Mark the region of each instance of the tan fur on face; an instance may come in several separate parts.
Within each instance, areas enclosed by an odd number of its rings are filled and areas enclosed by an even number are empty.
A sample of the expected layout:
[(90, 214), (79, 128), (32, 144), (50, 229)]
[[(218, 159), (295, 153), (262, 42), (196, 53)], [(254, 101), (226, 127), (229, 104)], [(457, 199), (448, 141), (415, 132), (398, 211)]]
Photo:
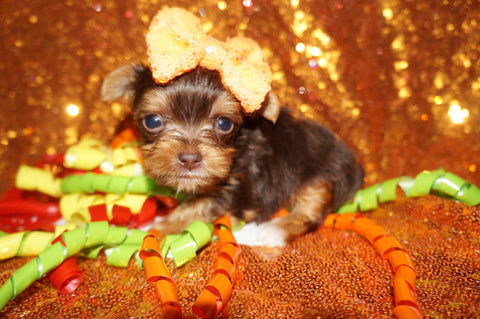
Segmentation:
[[(142, 147), (144, 155), (144, 165), (147, 175), (155, 179), (158, 184), (172, 187), (180, 191), (185, 191), (191, 193), (202, 193), (210, 191), (219, 184), (225, 181), (230, 172), (234, 148), (219, 145), (214, 130), (215, 120), (220, 116), (226, 116), (239, 123), (242, 118), (239, 103), (226, 93), (219, 96), (212, 104), (209, 115), (194, 124), (187, 121), (180, 121), (176, 119), (168, 98), (162, 92), (152, 89), (143, 96), (138, 109), (135, 114), (138, 122), (148, 114), (159, 114), (165, 123), (165, 129), (155, 137), (153, 142)], [(199, 152), (203, 159), (199, 167), (193, 170), (184, 169), (178, 159), (178, 154), (183, 152)]]
[(167, 114), (170, 112), (170, 108), (168, 106), (169, 102), (166, 96), (159, 91), (154, 89), (150, 89), (142, 96), (139, 102), (140, 107), (138, 109), (135, 113), (135, 116), (138, 118), (146, 114)]
[[(145, 157), (144, 165), (147, 175), (151, 176), (160, 185), (164, 185), (172, 187), (180, 191), (185, 191), (193, 193), (207, 192), (211, 188), (225, 180), (229, 173), (234, 150), (232, 149), (225, 149), (206, 144), (188, 144), (179, 139), (172, 137), (169, 141), (168, 137), (164, 140), (141, 147)], [(199, 168), (189, 171), (183, 168), (177, 159), (177, 154), (183, 151), (190, 151), (197, 150), (203, 155), (203, 160)]]

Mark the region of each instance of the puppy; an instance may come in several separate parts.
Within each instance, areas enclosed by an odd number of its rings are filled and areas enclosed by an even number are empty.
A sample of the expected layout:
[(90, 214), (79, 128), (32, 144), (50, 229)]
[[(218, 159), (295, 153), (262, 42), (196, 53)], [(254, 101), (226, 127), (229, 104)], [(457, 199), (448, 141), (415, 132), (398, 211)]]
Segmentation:
[[(332, 210), (344, 203), (361, 187), (363, 180), (363, 170), (350, 149), (325, 128), (307, 119), (302, 118), (285, 108), (279, 106), (274, 95), (270, 92), (258, 113), (245, 115), (237, 99), (223, 86), (218, 72), (199, 67), (178, 77), (166, 84), (156, 84), (148, 67), (128, 63), (114, 71), (105, 79), (102, 89), (103, 100), (111, 101), (122, 97), (133, 104), (134, 119), (137, 123), (143, 142), (142, 149), (146, 174), (158, 183), (188, 194), (187, 200), (162, 221), (154, 227), (164, 233), (177, 233), (194, 220), (210, 222), (225, 214), (250, 222), (264, 222), (276, 233), (274, 245), (282, 245), (296, 237), (316, 228)], [(282, 207), (292, 208), (290, 215), (282, 218), (270, 219)]]

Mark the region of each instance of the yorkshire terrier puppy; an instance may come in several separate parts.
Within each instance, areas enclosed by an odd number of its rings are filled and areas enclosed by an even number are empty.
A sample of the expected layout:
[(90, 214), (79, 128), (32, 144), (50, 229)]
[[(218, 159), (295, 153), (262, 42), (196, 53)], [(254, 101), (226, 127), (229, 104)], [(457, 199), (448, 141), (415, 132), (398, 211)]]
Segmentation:
[[(239, 102), (222, 84), (218, 72), (199, 67), (178, 77), (166, 84), (158, 84), (153, 80), (150, 68), (134, 64), (127, 64), (113, 71), (106, 79), (102, 88), (102, 99), (110, 101), (122, 97), (133, 104), (134, 118), (138, 125), (143, 141), (142, 149), (145, 173), (159, 184), (168, 186), (188, 194), (188, 199), (154, 227), (165, 233), (177, 233), (194, 220), (210, 222), (225, 214), (250, 222), (265, 222), (266, 227), (276, 233), (274, 245), (280, 246), (296, 237), (316, 228), (332, 210), (349, 200), (363, 183), (363, 170), (348, 147), (325, 128), (278, 105), (277, 100), (272, 93), (268, 95), (261, 109), (253, 114), (245, 114)], [(291, 207), (292, 211), (288, 217), (270, 219), (282, 207)]]

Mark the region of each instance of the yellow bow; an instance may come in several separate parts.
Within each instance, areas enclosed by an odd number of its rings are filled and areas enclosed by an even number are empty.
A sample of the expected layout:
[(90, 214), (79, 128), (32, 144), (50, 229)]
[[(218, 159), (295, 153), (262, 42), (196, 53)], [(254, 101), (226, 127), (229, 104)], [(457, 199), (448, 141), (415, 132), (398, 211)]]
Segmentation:
[(151, 24), (146, 38), (149, 63), (156, 83), (166, 83), (178, 76), (199, 66), (209, 69), (218, 71), (225, 87), (240, 101), (243, 108), (248, 113), (258, 110), (270, 90), (271, 78), (271, 72), (261, 49), (256, 42), (251, 39), (243, 37), (236, 37), (223, 42), (206, 35), (201, 26), (200, 21), (196, 16), (185, 10), (178, 8), (165, 8), (157, 13)]

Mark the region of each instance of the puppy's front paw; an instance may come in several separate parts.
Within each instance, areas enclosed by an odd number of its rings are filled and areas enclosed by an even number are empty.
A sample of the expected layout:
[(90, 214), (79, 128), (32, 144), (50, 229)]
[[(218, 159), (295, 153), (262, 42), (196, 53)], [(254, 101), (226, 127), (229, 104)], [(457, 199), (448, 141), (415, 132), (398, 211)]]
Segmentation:
[(270, 222), (259, 224), (253, 222), (247, 224), (241, 229), (234, 233), (237, 243), (245, 245), (254, 246), (279, 247), (284, 247), (287, 243), (287, 239), (288, 235), (286, 231), (274, 223)]

